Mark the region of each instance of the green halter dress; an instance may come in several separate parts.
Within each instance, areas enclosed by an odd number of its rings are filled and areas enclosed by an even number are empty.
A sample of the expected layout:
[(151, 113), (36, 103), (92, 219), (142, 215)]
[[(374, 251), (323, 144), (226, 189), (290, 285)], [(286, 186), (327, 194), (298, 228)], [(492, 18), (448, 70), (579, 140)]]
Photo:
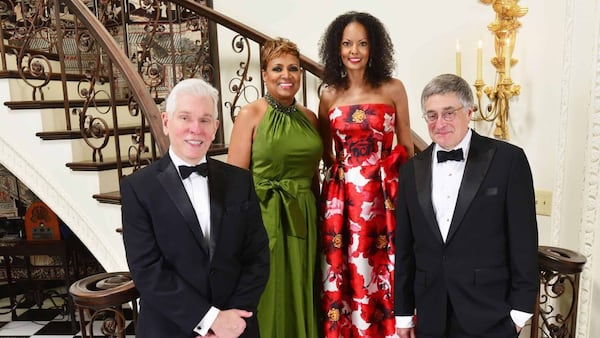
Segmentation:
[(322, 144), (318, 132), (304, 114), (294, 106), (282, 106), (267, 94), (266, 98), (269, 104), (263, 119), (259, 124), (252, 147), (251, 170), (253, 174), (256, 191), (260, 201), (263, 221), (269, 237), (270, 253), (270, 274), (268, 283), (259, 303), (258, 312), (259, 327), (263, 338), (314, 338), (318, 337), (317, 313), (319, 306), (317, 302), (319, 288), (314, 288), (317, 259), (317, 203), (310, 186), (322, 153)]

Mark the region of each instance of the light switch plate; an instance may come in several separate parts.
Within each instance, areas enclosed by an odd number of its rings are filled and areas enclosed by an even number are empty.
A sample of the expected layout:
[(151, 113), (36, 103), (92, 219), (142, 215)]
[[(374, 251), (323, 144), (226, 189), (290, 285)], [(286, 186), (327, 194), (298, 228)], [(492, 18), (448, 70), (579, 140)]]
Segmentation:
[(541, 215), (550, 216), (552, 207), (552, 191), (536, 190), (535, 192), (535, 196), (536, 214)]

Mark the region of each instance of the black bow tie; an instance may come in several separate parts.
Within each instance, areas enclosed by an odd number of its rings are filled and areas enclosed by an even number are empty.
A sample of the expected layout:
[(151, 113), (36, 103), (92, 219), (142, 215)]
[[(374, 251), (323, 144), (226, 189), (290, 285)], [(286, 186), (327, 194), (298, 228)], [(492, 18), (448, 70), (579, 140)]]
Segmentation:
[(184, 179), (188, 178), (191, 174), (191, 173), (196, 172), (200, 175), (204, 177), (207, 177), (208, 173), (207, 163), (205, 162), (199, 164), (195, 166), (187, 166), (183, 165), (179, 166), (179, 169), (182, 179)]
[(462, 148), (461, 148), (449, 151), (443, 151), (441, 150), (437, 151), (437, 159), (438, 163), (442, 163), (447, 161), (449, 160), (458, 161), (462, 161), (464, 158)]

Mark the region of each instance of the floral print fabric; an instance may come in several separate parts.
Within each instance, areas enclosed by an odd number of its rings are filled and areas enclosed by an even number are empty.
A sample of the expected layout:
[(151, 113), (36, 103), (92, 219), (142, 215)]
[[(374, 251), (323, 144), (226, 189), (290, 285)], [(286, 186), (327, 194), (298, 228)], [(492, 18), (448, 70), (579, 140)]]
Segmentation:
[(394, 237), (395, 227), (394, 207), (398, 180), (398, 166), (406, 160), (406, 153), (403, 147), (399, 146), (392, 150), (395, 137), (395, 108), (386, 104), (362, 104), (334, 108), (330, 111), (329, 116), (336, 152), (336, 161), (331, 169), (332, 176), (323, 184), (322, 223), (321, 236), (324, 259), (322, 266), (322, 306), (325, 318), (324, 333), (327, 338), (395, 337), (395, 320), (393, 310)]

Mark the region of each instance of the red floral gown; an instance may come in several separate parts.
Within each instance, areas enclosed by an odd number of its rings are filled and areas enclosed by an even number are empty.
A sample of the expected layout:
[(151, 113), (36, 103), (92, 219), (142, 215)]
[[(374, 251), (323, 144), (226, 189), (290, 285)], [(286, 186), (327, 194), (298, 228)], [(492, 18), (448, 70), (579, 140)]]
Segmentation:
[(402, 145), (391, 151), (395, 136), (395, 109), (392, 105), (378, 103), (343, 106), (332, 109), (329, 113), (330, 124), (335, 145), (337, 159), (331, 170), (331, 177), (323, 183), (322, 226), (322, 245), (324, 256), (322, 271), (323, 288), (322, 305), (325, 317), (324, 332), (327, 338), (395, 337), (395, 320), (393, 310), (394, 242), (395, 222), (394, 208), (398, 179), (398, 166), (408, 158)]

